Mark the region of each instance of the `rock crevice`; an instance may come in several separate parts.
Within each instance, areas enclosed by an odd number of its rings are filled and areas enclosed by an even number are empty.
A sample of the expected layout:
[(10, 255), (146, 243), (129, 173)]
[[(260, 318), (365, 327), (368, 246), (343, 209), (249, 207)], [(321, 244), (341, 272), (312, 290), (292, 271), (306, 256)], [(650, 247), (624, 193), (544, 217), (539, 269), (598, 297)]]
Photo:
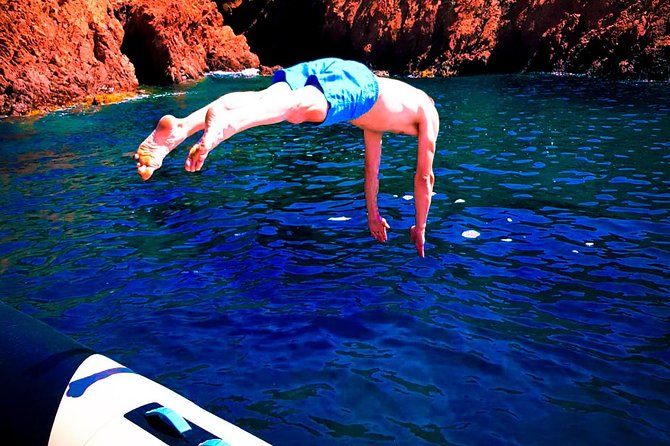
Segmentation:
[(170, 84), (200, 78), (206, 71), (219, 69), (234, 70), (259, 66), (258, 56), (252, 53), (243, 36), (235, 35), (230, 27), (224, 25), (223, 18), (211, 0), (191, 0), (187, 2), (166, 0), (0, 0), (0, 115), (21, 115), (77, 103), (110, 100), (134, 93), (140, 84)]

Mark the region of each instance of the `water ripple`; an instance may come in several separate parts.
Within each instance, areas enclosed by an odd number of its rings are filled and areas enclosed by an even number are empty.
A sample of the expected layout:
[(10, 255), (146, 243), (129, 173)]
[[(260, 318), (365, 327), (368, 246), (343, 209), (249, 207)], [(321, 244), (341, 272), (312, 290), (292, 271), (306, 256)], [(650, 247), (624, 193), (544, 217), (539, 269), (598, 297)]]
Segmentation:
[(670, 408), (668, 347), (669, 343), (670, 186), (670, 88), (664, 83), (613, 83), (581, 78), (542, 76), (493, 76), (413, 81), (435, 99), (442, 123), (435, 168), (436, 188), (427, 231), (427, 259), (418, 259), (407, 232), (414, 220), (413, 179), (416, 145), (412, 138), (386, 134), (380, 174), (379, 208), (391, 226), (388, 243), (380, 244), (369, 237), (363, 191), (363, 149), (361, 132), (354, 128), (279, 125), (238, 134), (211, 154), (202, 173), (183, 172), (184, 150), (176, 150), (150, 182), (139, 182), (129, 154), (164, 113), (183, 115), (225, 92), (267, 86), (268, 78), (208, 80), (99, 109), (0, 122), (0, 207), (0, 280), (6, 300), (102, 352), (192, 398), (206, 408), (275, 444), (567, 444), (664, 444), (670, 440), (667, 421)]

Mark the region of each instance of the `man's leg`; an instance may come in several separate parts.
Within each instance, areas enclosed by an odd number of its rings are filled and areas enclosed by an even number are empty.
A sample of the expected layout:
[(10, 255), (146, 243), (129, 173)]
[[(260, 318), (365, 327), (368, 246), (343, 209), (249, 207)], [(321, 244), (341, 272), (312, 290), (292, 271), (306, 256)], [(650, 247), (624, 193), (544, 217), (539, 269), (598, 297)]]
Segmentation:
[(154, 171), (161, 167), (164, 158), (188, 137), (204, 129), (208, 110), (212, 107), (219, 109), (233, 110), (261, 100), (265, 95), (283, 87), (279, 87), (275, 84), (262, 91), (235, 92), (224, 95), (215, 101), (183, 118), (178, 118), (168, 115), (162, 117), (154, 130), (140, 145), (135, 155), (135, 159), (138, 160), (137, 166), (138, 172), (144, 181), (150, 178)]
[(192, 172), (200, 170), (209, 152), (223, 141), (238, 133), (250, 128), (287, 121), (295, 124), (305, 122), (321, 122), (325, 120), (328, 109), (328, 103), (322, 92), (317, 88), (310, 85), (292, 91), (286, 82), (278, 82), (264, 92), (253, 101), (249, 101), (245, 105), (234, 108), (226, 108), (225, 101), (213, 103), (206, 113), (204, 134), (198, 143), (191, 148), (185, 166), (186, 170)]
[[(153, 132), (140, 144), (134, 157), (137, 161), (137, 169), (139, 174), (143, 180), (149, 179), (155, 170), (161, 167), (164, 158), (175, 148), (189, 136), (196, 132), (204, 128), (204, 117), (206, 110), (203, 112), (197, 111), (185, 118), (180, 119), (170, 115), (162, 116)], [(203, 117), (201, 121), (198, 120), (201, 113)]]

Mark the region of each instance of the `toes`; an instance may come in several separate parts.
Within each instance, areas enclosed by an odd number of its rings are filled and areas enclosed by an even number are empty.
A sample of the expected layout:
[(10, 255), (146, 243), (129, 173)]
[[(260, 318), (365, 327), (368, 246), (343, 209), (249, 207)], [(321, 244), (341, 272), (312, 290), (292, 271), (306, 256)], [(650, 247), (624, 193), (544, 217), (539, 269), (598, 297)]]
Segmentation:
[(207, 157), (207, 153), (205, 152), (199, 152), (195, 157), (195, 170), (197, 171), (201, 170), (202, 167)]
[(137, 170), (139, 174), (145, 181), (151, 177), (155, 170), (157, 170), (160, 166), (160, 164), (156, 165), (155, 160), (147, 157), (139, 155), (135, 158), (139, 160), (136, 164)]
[(152, 175), (155, 169), (153, 169), (147, 166), (143, 165), (138, 165), (138, 172), (141, 177), (144, 181), (148, 180)]
[(204, 149), (204, 144), (198, 143), (190, 149), (189, 154), (186, 160), (185, 169), (190, 172), (199, 171), (202, 167), (208, 155), (208, 151)]

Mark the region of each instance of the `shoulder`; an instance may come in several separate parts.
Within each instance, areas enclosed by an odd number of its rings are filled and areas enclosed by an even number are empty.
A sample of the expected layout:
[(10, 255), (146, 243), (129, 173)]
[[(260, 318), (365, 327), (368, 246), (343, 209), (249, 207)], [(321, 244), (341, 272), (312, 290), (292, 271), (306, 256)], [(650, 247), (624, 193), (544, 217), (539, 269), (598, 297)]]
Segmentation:
[(434, 101), (422, 90), (398, 79), (378, 77), (379, 90), (379, 94), (388, 100), (395, 101), (402, 103), (406, 106), (412, 108), (430, 108), (434, 107)]
[(401, 89), (405, 90), (408, 89), (415, 88), (403, 81), (396, 79), (385, 77), (381, 77), (377, 76), (377, 78), (380, 90), (388, 90)]

